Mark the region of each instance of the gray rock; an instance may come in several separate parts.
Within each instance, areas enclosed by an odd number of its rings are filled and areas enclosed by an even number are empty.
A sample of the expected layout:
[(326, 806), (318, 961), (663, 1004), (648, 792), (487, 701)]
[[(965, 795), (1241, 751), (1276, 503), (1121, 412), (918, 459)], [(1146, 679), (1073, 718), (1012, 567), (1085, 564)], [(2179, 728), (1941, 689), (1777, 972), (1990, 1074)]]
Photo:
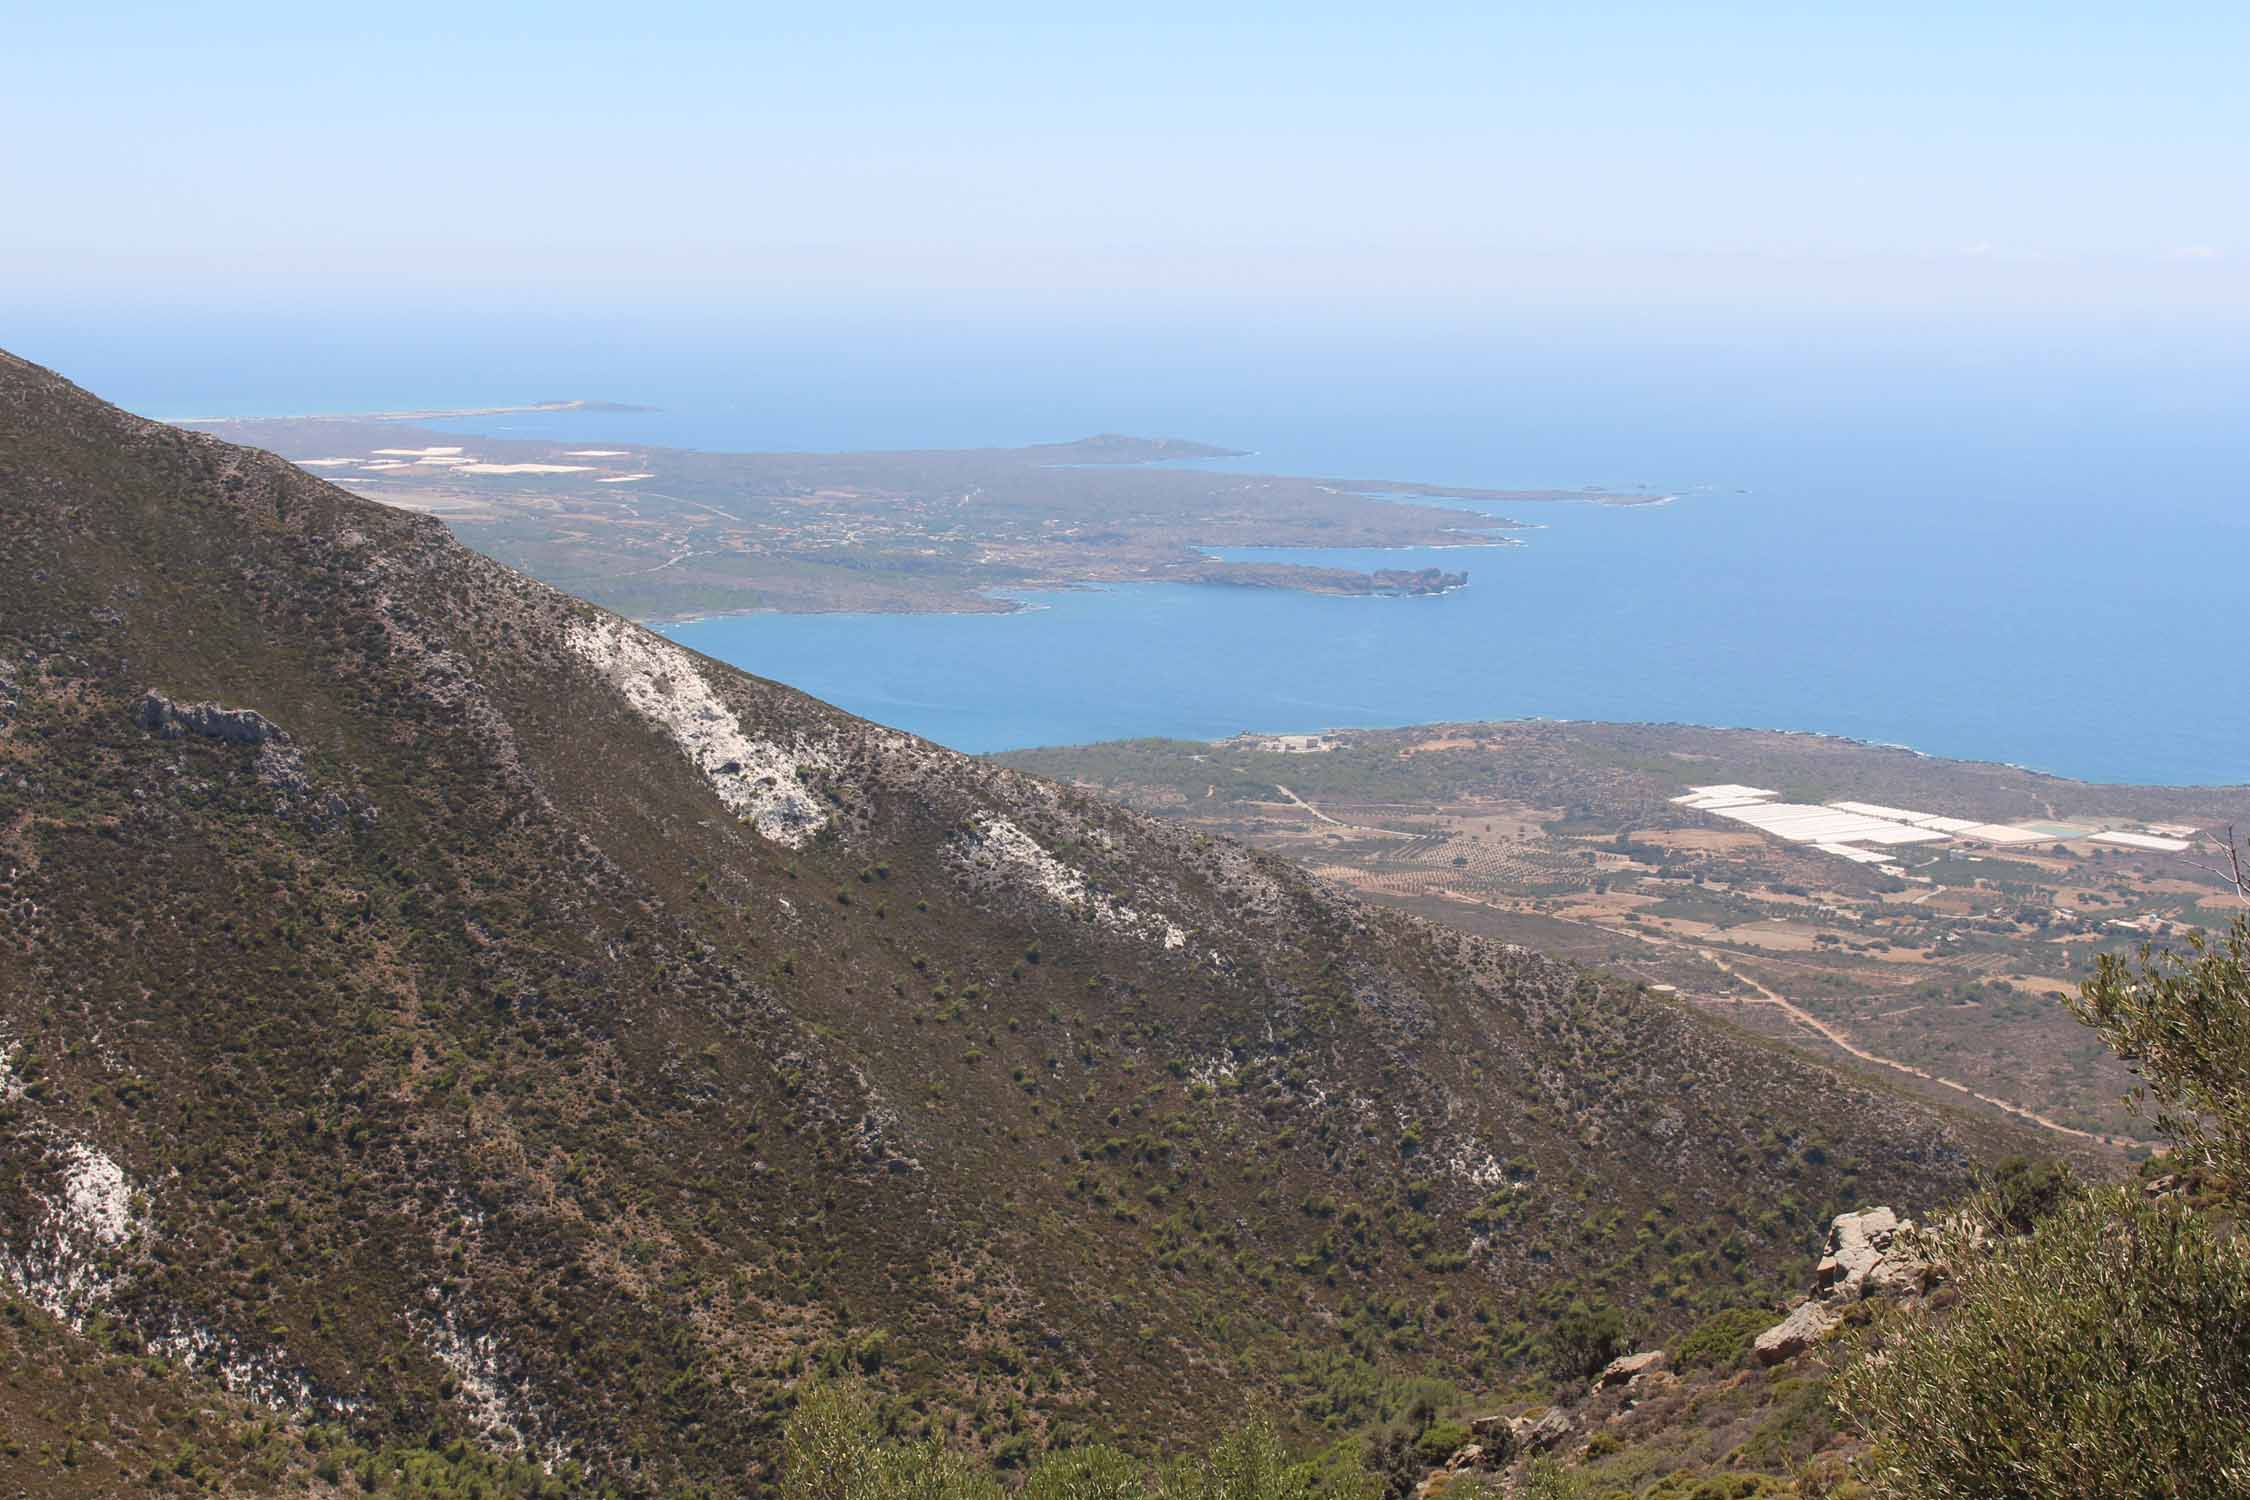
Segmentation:
[(150, 689), (139, 702), (135, 712), (135, 723), (163, 739), (178, 739), (190, 734), (240, 745), (289, 744), (290, 736), (255, 710), (226, 708), (216, 703), (179, 704)]
[(1518, 1418), (1515, 1428), (1518, 1450), (1526, 1452), (1541, 1452), (1557, 1446), (1569, 1439), (1573, 1432), (1573, 1425), (1560, 1409), (1551, 1408), (1535, 1421)]
[(1931, 1271), (1926, 1261), (1912, 1250), (1913, 1222), (1902, 1220), (1887, 1206), (1837, 1216), (1832, 1223), (1815, 1279), (1815, 1295), (1831, 1301), (1844, 1302), (1877, 1295), (1903, 1296), (1924, 1290)]
[(301, 752), (283, 743), (267, 742), (261, 749), (255, 761), (255, 771), (261, 783), (288, 794), (303, 793), (308, 785)]

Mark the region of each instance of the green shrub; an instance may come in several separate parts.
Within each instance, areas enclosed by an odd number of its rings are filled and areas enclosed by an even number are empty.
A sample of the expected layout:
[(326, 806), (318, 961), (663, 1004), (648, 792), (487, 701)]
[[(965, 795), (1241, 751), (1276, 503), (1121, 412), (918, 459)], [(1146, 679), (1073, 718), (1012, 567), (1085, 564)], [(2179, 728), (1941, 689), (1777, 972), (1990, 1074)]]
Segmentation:
[(1363, 1479), (1355, 1486), (1347, 1479), (1340, 1490), (1333, 1480), (1324, 1485), (1322, 1472), (1313, 1465), (1291, 1458), (1270, 1426), (1258, 1425), (1222, 1439), (1205, 1454), (1173, 1464), (1164, 1471), (1150, 1500), (1347, 1500), (1373, 1500), (1374, 1486)]
[(1516, 1500), (1588, 1500), (1589, 1488), (1583, 1479), (1566, 1471), (1553, 1460), (1542, 1458), (1531, 1461), (1522, 1482), (1515, 1492)]
[(2169, 1500), (2250, 1492), (2250, 1251), (2237, 1231), (2250, 1180), (2250, 922), (2239, 917), (2217, 944), (2192, 934), (2183, 953), (2142, 952), (2135, 967), (2107, 955), (2072, 1009), (2144, 1078), (2134, 1100), (2156, 1099), (2160, 1120), (2225, 1212), (2207, 1219), (2179, 1196), (2149, 1202), (2133, 1187), (2078, 1191), (2042, 1172), (2005, 1168), (1993, 1188), (1928, 1245), (1954, 1282), (1950, 1309), (1910, 1306), (1861, 1336), (1861, 1357), (1835, 1381), (1838, 1408), (1875, 1442), (1867, 1469), (1879, 1495), (1904, 1500), (2005, 1496), (2036, 1500), (2127, 1494)]
[(2002, 1159), (1988, 1175), (1985, 1187), (1992, 1200), (1997, 1219), (2015, 1234), (2029, 1232), (2039, 1220), (2066, 1202), (2078, 1188), (2077, 1180), (2066, 1163), (2015, 1155)]
[(2250, 1492), (2250, 1253), (2175, 1202), (2145, 1202), (2131, 1189), (2105, 1189), (2079, 1198), (2043, 1219), (2031, 1235), (1980, 1246), (1966, 1229), (1938, 1245), (1957, 1282), (1958, 1302), (1943, 1316), (1910, 1309), (1892, 1338), (1879, 1327), (1867, 1341), (1880, 1357), (1862, 1358), (1838, 1379), (1838, 1404), (1877, 1444), (1870, 1470), (1882, 1495), (1934, 1500), (2002, 1495), (2051, 1500), (2100, 1495), (2136, 1495), (2174, 1500)]
[(1673, 1352), (1672, 1363), (1679, 1369), (1711, 1368), (1723, 1370), (1738, 1367), (1747, 1356), (1758, 1333), (1777, 1320), (1773, 1313), (1754, 1308), (1735, 1308), (1720, 1312), (1703, 1321), (1679, 1340)]
[(1148, 1488), (1146, 1467), (1121, 1451), (1100, 1444), (1053, 1453), (1032, 1468), (1021, 1491), (1020, 1500), (1142, 1500)]
[(2180, 953), (2142, 949), (2137, 965), (2106, 954), (2071, 1007), (2080, 1020), (2096, 1029), (2105, 1045), (2143, 1077), (2132, 1098), (2137, 1109), (2153, 1097), (2158, 1125), (2177, 1142), (2194, 1165), (2210, 1169), (2238, 1194), (2250, 1192), (2250, 920), (2238, 916), (2215, 944), (2199, 931), (2189, 934)]
[[(871, 1401), (854, 1386), (816, 1383), (802, 1391), (784, 1431), (780, 1494), (786, 1500), (1001, 1500), (1004, 1491), (992, 1475), (933, 1439), (916, 1443), (887, 1441)], [(1258, 1425), (1224, 1438), (1201, 1454), (1181, 1458), (1154, 1473), (1121, 1451), (1099, 1445), (1065, 1450), (1043, 1457), (1025, 1476), (1019, 1500), (1375, 1500), (1376, 1486), (1364, 1471), (1327, 1469), (1291, 1456), (1270, 1427)]]
[(1558, 1378), (1569, 1380), (1589, 1378), (1623, 1351), (1625, 1339), (1622, 1313), (1607, 1302), (1591, 1304), (1575, 1299), (1557, 1322), (1549, 1338), (1550, 1368)]

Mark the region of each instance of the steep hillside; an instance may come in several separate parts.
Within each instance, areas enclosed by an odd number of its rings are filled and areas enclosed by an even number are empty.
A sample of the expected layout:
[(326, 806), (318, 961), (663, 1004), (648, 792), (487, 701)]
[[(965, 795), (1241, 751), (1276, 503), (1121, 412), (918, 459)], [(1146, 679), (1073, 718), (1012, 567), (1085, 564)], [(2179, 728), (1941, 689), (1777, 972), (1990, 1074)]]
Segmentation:
[(883, 729), (699, 657), (468, 551), (435, 522), (358, 500), (267, 455), (131, 418), (37, 368), (0, 356), (0, 1273), (36, 1307), (117, 1347), (380, 1440), (476, 1441), (586, 1468), (629, 1490), (746, 1482), (807, 1369), (859, 1369), (890, 1395), (897, 1425), (943, 1427), (1004, 1461), (1092, 1431), (1151, 1447), (1270, 1406), (1307, 1428), (1380, 1415), (1385, 1380), (1412, 1373), (1483, 1388), (1562, 1358), (1548, 1329), (1573, 1299), (1613, 1303), (1652, 1334), (1800, 1277), (1817, 1226), (1865, 1200), (1923, 1208), (2006, 1138), (1556, 963), (1362, 905), (1271, 859)]

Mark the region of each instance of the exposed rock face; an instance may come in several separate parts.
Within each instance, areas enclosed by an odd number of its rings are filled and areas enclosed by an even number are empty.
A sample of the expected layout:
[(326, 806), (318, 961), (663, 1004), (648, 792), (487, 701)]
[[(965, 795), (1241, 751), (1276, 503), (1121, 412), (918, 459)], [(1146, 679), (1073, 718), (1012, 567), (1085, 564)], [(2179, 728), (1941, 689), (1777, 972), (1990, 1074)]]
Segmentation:
[(138, 725), (164, 739), (177, 739), (189, 734), (241, 745), (289, 744), (289, 735), (255, 710), (226, 708), (216, 703), (178, 704), (151, 689), (142, 699), (136, 709), (135, 720)]
[(134, 723), (161, 739), (174, 740), (194, 736), (236, 745), (259, 747), (252, 766), (260, 784), (281, 795), (277, 807), (306, 816), (315, 826), (328, 826), (350, 815), (372, 822), (376, 809), (366, 798), (315, 788), (306, 770), (304, 756), (287, 731), (252, 709), (231, 709), (212, 702), (181, 704), (152, 689), (134, 707)]
[(285, 793), (300, 793), (307, 790), (309, 784), (305, 773), (302, 753), (282, 743), (268, 742), (260, 751), (255, 763), (256, 772), (262, 783)]
[(969, 830), (949, 848), (949, 855), (974, 885), (1013, 884), (1039, 890), (1065, 911), (1082, 910), (1099, 924), (1112, 930), (1131, 931), (1159, 940), (1167, 951), (1182, 949), (1187, 943), (1187, 932), (1179, 924), (1159, 916), (1147, 916), (1098, 892), (1082, 872), (1060, 861), (1007, 818), (989, 816), (975, 820)]
[(1443, 1465), (1430, 1471), (1413, 1489), (1414, 1500), (1446, 1495), (1455, 1481), (1467, 1473), (1501, 1471), (1524, 1455), (1548, 1451), (1565, 1444), (1576, 1432), (1571, 1419), (1559, 1408), (1549, 1408), (1536, 1418), (1495, 1413), (1470, 1419), (1469, 1426), (1475, 1440), (1456, 1450)]
[(831, 814), (811, 779), (833, 767), (832, 747), (797, 736), (786, 742), (752, 736), (688, 651), (621, 619), (574, 620), (565, 637), (571, 651), (601, 671), (636, 710), (675, 742), (730, 810), (763, 837), (792, 849), (802, 848), (827, 825)]
[(1911, 1247), (1912, 1224), (1885, 1206), (1837, 1216), (1832, 1223), (1816, 1273), (1812, 1297), (1796, 1306), (1784, 1320), (1755, 1339), (1752, 1352), (1761, 1364), (1774, 1364), (1798, 1354), (1827, 1335), (1841, 1321), (1842, 1310), (1852, 1302), (1875, 1296), (1906, 1297), (1924, 1292), (1935, 1275), (1932, 1266)]

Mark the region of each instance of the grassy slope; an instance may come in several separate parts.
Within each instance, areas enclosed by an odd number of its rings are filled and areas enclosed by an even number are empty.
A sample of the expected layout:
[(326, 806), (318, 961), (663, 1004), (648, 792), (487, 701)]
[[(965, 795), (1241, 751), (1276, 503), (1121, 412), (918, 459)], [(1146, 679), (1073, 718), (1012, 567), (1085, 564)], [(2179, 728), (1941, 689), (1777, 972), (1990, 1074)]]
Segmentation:
[[(484, 1434), (585, 1463), (627, 1487), (739, 1482), (763, 1461), (792, 1383), (810, 1366), (871, 1370), (904, 1426), (944, 1426), (1003, 1456), (1087, 1430), (1150, 1445), (1205, 1432), (1267, 1402), (1306, 1422), (1368, 1416), (1370, 1382), (1411, 1370), (1478, 1386), (1516, 1378), (1550, 1314), (1575, 1293), (1613, 1297), (1653, 1332), (1803, 1272), (1803, 1248), (1834, 1209), (1882, 1199), (1914, 1209), (1953, 1192), (1972, 1158), (2013, 1142), (1530, 954), (1486, 945), (1339, 897), (1281, 864), (860, 723), (788, 690), (706, 662), (701, 672), (753, 733), (820, 746), (828, 831), (796, 852), (735, 821), (687, 759), (563, 642), (593, 611), (459, 547), (437, 525), (357, 500), (262, 455), (125, 417), (42, 371), (0, 358), (0, 679), (0, 1037), (20, 1096), (0, 1105), (0, 1236), (12, 1261), (86, 1272), (44, 1299), (347, 1418), (364, 1435)], [(974, 819), (1004, 814), (1115, 901), (1180, 921), (1194, 936), (1178, 954), (1023, 885), (969, 883), (951, 857)], [(132, 709), (147, 688), (259, 710), (293, 736), (308, 786), (262, 780), (255, 748), (144, 732)], [(132, 1228), (111, 1246), (57, 1228), (84, 1148), (116, 1159), (132, 1192)]]

